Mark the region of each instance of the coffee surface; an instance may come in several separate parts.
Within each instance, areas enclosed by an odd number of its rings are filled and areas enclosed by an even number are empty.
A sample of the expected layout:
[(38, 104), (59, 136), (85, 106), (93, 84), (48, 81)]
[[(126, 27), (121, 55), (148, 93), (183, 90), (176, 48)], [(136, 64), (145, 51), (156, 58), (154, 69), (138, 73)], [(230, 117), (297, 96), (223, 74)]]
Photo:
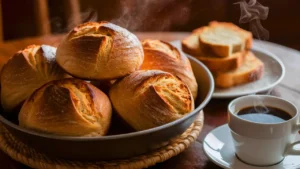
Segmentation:
[(252, 107), (247, 107), (242, 109), (237, 112), (237, 115), (241, 118), (245, 120), (258, 123), (262, 123), (271, 124), (280, 123), (288, 120), (292, 118), (292, 116), (288, 113), (278, 108), (272, 107), (254, 106)]

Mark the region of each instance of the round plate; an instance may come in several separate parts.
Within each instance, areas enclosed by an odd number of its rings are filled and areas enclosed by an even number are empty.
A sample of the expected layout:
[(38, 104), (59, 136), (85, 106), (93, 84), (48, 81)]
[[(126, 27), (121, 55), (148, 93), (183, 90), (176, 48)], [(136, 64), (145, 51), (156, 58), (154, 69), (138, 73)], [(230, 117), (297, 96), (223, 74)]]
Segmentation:
[[(251, 51), (265, 64), (263, 77), (259, 80), (245, 84), (233, 87), (227, 89), (215, 88), (212, 98), (232, 98), (241, 96), (246, 95), (259, 93), (261, 92), (265, 92), (272, 89), (274, 87), (281, 82), (285, 74), (285, 68), (283, 64), (278, 57), (274, 55), (274, 54), (259, 47), (259, 44), (255, 42), (255, 39)], [(181, 44), (182, 43), (178, 40), (170, 42), (173, 44), (173, 45), (182, 51)], [(185, 54), (189, 56), (191, 55)]]
[(228, 98), (237, 97), (245, 95), (258, 93), (263, 92), (265, 92), (271, 89), (277, 85), (283, 78), (285, 74), (285, 68), (282, 62), (272, 53), (260, 48), (255, 45), (254, 45), (252, 49), (252, 51), (264, 64), (265, 65), (263, 77), (259, 80), (245, 84), (233, 87), (226, 89), (215, 88), (215, 90), (213, 94), (213, 98)]
[[(208, 134), (205, 138), (203, 142), (203, 148), (205, 153), (212, 162), (221, 167), (227, 169), (299, 169), (300, 165), (299, 156), (294, 155), (290, 155), (286, 156), (284, 160), (280, 163), (276, 165), (265, 167), (257, 167), (246, 164), (242, 162), (235, 156), (235, 152), (232, 137), (228, 125), (226, 124), (215, 129)], [(298, 149), (298, 144), (297, 147)]]

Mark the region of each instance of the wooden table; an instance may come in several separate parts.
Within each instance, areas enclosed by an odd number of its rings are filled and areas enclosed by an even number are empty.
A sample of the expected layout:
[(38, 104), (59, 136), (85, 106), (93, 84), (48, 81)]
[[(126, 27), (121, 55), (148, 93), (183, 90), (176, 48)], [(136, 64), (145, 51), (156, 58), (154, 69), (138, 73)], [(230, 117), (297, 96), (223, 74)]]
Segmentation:
[[(221, 169), (219, 167), (210, 161), (205, 155), (202, 148), (202, 142), (205, 135), (213, 129), (227, 122), (227, 115), (226, 108), (231, 99), (212, 99), (205, 109), (205, 124), (201, 134), (195, 143), (190, 146), (187, 150), (175, 157), (165, 162), (152, 167), (150, 168), (179, 169)], [(265, 42), (258, 42), (259, 46), (277, 55), (283, 62), (286, 68), (286, 75), (282, 82), (277, 86), (274, 89), (270, 94), (282, 97), (292, 102), (300, 109), (300, 101), (298, 100), (300, 97), (300, 52), (286, 47), (271, 43)], [(57, 46), (64, 35), (54, 35), (43, 37), (31, 38), (13, 41), (8, 42), (4, 44), (0, 44), (0, 69), (5, 61), (17, 51), (31, 44), (47, 44)], [(188, 35), (188, 33), (176, 32), (157, 32), (153, 33), (136, 33), (140, 39), (148, 39), (146, 38), (160, 39), (166, 41), (171, 41), (181, 39)], [(0, 151), (0, 168), (12, 169), (29, 168), (13, 160), (4, 153)]]

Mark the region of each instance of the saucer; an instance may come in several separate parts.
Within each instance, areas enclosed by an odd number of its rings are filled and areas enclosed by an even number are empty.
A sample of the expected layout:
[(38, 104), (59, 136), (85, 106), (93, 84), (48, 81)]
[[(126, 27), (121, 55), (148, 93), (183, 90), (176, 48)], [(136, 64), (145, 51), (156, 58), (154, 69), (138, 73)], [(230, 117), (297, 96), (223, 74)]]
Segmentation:
[(228, 169), (300, 169), (300, 158), (299, 156), (291, 155), (286, 156), (284, 160), (280, 163), (276, 165), (264, 167), (258, 167), (249, 165), (242, 162), (236, 157), (234, 147), (230, 130), (227, 124), (224, 125), (219, 127), (210, 132), (205, 138), (203, 142), (203, 148), (205, 153), (209, 159), (217, 165), (223, 168)]

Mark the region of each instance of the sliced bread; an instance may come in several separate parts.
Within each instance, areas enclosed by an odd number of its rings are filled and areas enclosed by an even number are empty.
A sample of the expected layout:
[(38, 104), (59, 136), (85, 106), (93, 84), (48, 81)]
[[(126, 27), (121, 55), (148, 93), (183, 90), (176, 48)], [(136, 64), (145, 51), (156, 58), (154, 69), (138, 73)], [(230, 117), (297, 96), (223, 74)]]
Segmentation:
[(202, 54), (199, 42), (199, 36), (201, 33), (203, 29), (204, 28), (200, 28), (193, 30), (191, 34), (182, 40), (181, 44), (182, 48), (183, 51), (188, 54), (193, 56), (202, 55)]
[(238, 52), (233, 54), (228, 57), (220, 58), (213, 56), (215, 55), (211, 55), (205, 54), (207, 55), (203, 55), (193, 56), (196, 58), (206, 65), (211, 72), (225, 72), (239, 68), (243, 63), (247, 53), (246, 51), (241, 51), (243, 52)]
[(209, 26), (203, 27), (199, 35), (199, 45), (201, 49), (204, 53), (211, 53), (217, 55), (215, 56), (223, 57), (227, 57), (232, 55), (233, 53), (242, 51), (251, 48), (252, 44), (252, 36), (251, 32), (246, 31), (231, 23), (213, 21), (209, 23)]
[(243, 64), (238, 68), (234, 70), (226, 72), (220, 72), (214, 73), (214, 76), (216, 87), (223, 88), (227, 88), (238, 85), (254, 81), (259, 79), (262, 77), (264, 70), (264, 66), (263, 62), (256, 57), (250, 50), (247, 54)]

